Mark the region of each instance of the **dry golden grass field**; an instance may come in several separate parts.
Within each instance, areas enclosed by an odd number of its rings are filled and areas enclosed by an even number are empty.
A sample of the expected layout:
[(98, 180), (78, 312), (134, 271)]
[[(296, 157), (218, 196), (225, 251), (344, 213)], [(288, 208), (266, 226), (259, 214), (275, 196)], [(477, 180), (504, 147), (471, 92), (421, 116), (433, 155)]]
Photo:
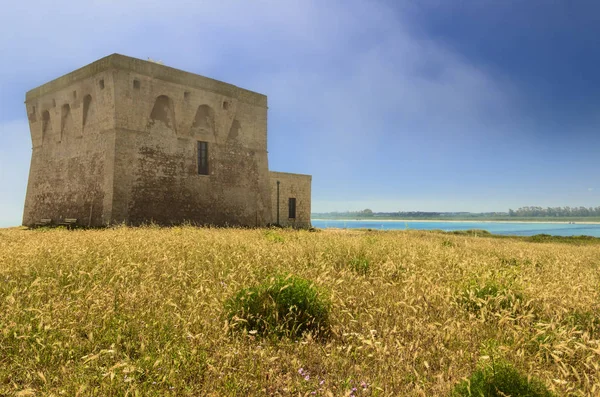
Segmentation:
[[(314, 396), (448, 396), (462, 380), (493, 362), (507, 362), (523, 374), (543, 382), (555, 395), (600, 396), (600, 243), (529, 242), (519, 239), (411, 231), (320, 231), (213, 229), (186, 227), (119, 227), (102, 230), (0, 229), (0, 395), (109, 396)], [(225, 303), (243, 289), (257, 285), (283, 273), (311, 280), (329, 306), (330, 334), (320, 339), (308, 333), (299, 338), (279, 337), (233, 326), (226, 314)]]

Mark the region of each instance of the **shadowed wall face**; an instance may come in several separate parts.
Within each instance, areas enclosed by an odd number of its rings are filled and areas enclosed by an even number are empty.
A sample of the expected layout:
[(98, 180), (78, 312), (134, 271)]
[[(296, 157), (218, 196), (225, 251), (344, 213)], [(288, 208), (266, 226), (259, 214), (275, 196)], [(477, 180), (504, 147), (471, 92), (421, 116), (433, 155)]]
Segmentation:
[[(26, 95), (33, 147), (32, 162), (23, 224), (31, 225), (43, 218), (50, 218), (57, 222), (66, 218), (78, 218), (78, 223), (95, 226), (113, 223), (139, 224), (151, 221), (165, 225), (187, 222), (198, 224), (261, 226), (272, 221), (272, 193), (270, 187), (267, 152), (267, 97), (231, 85), (156, 64), (117, 55), (112, 55), (31, 91)], [(287, 173), (286, 186), (299, 181), (305, 186), (306, 179), (293, 179)], [(310, 179), (308, 179), (308, 218), (310, 214)], [(304, 214), (305, 204), (298, 204), (299, 213)]]
[(112, 90), (100, 87), (99, 80), (111, 81), (110, 76), (105, 73), (100, 73), (63, 86), (57, 89), (26, 100), (32, 143), (32, 155), (23, 220), (23, 225), (32, 225), (43, 219), (51, 219), (56, 222), (69, 218), (77, 218), (80, 224), (93, 226), (105, 224), (110, 220), (112, 180), (111, 166), (114, 149), (114, 120), (110, 115), (114, 108)]

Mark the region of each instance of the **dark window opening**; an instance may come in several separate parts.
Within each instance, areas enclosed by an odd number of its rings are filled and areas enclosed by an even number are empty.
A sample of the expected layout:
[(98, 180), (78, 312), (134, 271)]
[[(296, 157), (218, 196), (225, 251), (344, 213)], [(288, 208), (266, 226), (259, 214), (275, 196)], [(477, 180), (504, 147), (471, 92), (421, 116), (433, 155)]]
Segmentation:
[(198, 175), (209, 175), (208, 164), (208, 142), (198, 141), (197, 144), (198, 167)]
[(104, 79), (100, 79), (102, 80), (99, 80), (99, 83), (100, 89), (104, 89), (105, 88)]
[(54, 98), (52, 101), (52, 106), (55, 107), (56, 107), (56, 101)]
[(77, 97), (77, 91), (73, 91), (73, 99), (76, 99)]
[(288, 218), (293, 219), (297, 218), (296, 217), (296, 198), (289, 198), (288, 204), (288, 208), (289, 212)]
[(191, 94), (189, 91), (185, 91), (184, 94), (184, 99), (189, 99)]
[(227, 110), (229, 107), (229, 103), (228, 101), (224, 101), (222, 105), (223, 109)]
[(141, 85), (139, 80), (135, 79), (134, 81), (133, 79), (133, 88), (136, 89), (140, 89), (140, 87)]

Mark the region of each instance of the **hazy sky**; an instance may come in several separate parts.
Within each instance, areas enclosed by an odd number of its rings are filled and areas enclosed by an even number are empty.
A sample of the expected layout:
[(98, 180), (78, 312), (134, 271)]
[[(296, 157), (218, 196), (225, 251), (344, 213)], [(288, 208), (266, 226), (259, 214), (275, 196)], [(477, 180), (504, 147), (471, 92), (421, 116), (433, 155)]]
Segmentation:
[(0, 226), (16, 225), (21, 222), (31, 151), (31, 144), (24, 103), (25, 91), (112, 53), (164, 61), (166, 65), (211, 77), (269, 95), (269, 169), (313, 174), (313, 212), (370, 208), (376, 211), (411, 210), (472, 211), (502, 211), (527, 205), (556, 206), (600, 206), (600, 1), (520, 0), (262, 0), (166, 1), (138, 0), (36, 1), (7, 1), (0, 16)]

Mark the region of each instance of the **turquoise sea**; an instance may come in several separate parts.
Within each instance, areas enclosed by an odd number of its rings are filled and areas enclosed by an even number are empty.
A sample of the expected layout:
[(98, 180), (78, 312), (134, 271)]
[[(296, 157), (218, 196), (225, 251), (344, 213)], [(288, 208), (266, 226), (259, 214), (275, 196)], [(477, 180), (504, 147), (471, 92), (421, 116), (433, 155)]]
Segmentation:
[(437, 221), (424, 222), (416, 221), (393, 221), (371, 220), (321, 220), (315, 219), (311, 221), (314, 228), (367, 228), (381, 230), (403, 230), (407, 229), (424, 230), (436, 230), (451, 231), (475, 229), (479, 229), (486, 230), (494, 234), (506, 235), (529, 236), (540, 234), (544, 234), (560, 236), (570, 236), (585, 235), (589, 236), (600, 237), (600, 224), (587, 224), (577, 223), (573, 224), (563, 223), (533, 223), (485, 222), (459, 222)]

